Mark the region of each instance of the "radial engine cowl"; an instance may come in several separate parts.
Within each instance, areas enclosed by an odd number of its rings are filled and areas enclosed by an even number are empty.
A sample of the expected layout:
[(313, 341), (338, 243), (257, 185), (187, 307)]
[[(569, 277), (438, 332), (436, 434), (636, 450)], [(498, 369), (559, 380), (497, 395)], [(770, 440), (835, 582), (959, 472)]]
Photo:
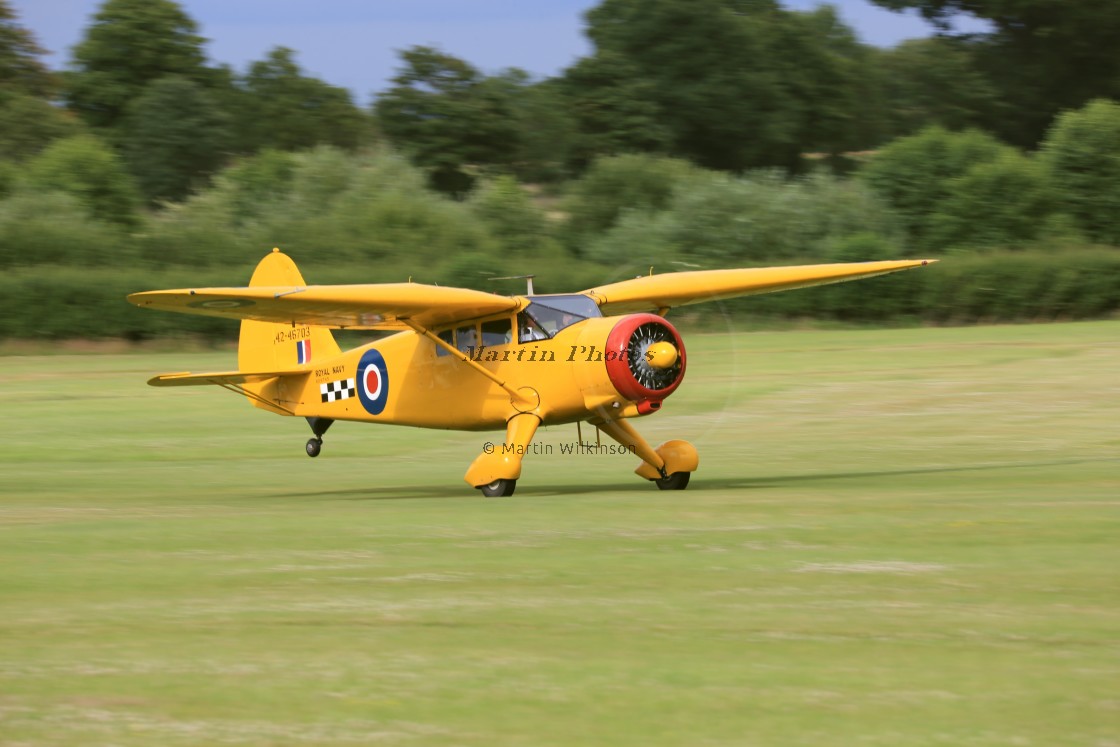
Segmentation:
[(608, 336), (605, 363), (610, 381), (619, 394), (638, 405), (639, 411), (645, 413), (659, 408), (662, 400), (674, 391), (683, 379), (686, 365), (686, 356), (683, 342), (677, 330), (662, 317), (651, 314), (634, 314), (622, 318), (613, 328)]

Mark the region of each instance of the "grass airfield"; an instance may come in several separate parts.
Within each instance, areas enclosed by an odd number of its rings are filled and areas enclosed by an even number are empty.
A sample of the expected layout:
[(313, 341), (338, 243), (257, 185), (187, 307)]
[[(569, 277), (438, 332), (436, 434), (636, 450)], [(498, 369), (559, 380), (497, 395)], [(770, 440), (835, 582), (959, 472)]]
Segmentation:
[(5, 413), (0, 463), (0, 745), (1039, 745), (1120, 745), (1120, 321), (1082, 324), (875, 331), (811, 331), (692, 334), (687, 380), (659, 414), (635, 422), (651, 442), (684, 437), (698, 446), (702, 464), (686, 492), (659, 492), (633, 475), (634, 456), (560, 454), (576, 437), (575, 426), (540, 431), (554, 453), (529, 456), (514, 498), (485, 499), (461, 481), (465, 468), (492, 435), (335, 424), (318, 459), (304, 457), (305, 423), (258, 411), (219, 389), (158, 390), (143, 384), (152, 372), (232, 369), (233, 352), (0, 357), (0, 399)]

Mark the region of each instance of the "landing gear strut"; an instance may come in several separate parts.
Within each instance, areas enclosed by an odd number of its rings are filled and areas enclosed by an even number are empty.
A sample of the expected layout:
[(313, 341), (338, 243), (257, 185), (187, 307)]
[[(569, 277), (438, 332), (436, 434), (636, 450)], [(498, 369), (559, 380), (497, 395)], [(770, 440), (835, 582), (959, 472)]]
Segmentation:
[(540, 417), (531, 413), (519, 413), (507, 421), (507, 431), (505, 441), (499, 444), (489, 443), (484, 447), (483, 453), (476, 458), (465, 475), (466, 482), (479, 490), (485, 497), (508, 497), (513, 495), (517, 479), (520, 477), (522, 460), (540, 423)]
[(684, 490), (688, 485), (691, 472), (697, 469), (699, 461), (696, 449), (687, 442), (679, 440), (667, 441), (655, 449), (646, 442), (626, 420), (619, 419), (611, 421), (590, 421), (598, 429), (629, 449), (643, 460), (635, 471), (638, 475), (655, 483), (660, 490)]

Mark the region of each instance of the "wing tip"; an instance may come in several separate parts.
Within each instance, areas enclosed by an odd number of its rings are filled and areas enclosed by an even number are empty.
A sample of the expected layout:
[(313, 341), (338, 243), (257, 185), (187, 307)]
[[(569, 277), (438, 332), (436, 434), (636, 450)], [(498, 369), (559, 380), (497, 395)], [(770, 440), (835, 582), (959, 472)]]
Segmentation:
[(191, 376), (192, 372), (187, 371), (183, 372), (176, 372), (157, 375), (147, 380), (147, 385), (155, 387), (168, 386), (168, 382), (173, 380)]

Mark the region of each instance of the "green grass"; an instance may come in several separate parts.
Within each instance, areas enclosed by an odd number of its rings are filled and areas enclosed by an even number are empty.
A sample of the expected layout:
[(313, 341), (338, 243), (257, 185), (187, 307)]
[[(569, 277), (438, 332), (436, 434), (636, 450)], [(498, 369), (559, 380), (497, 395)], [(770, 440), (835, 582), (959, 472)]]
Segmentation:
[[(686, 437), (700, 450), (702, 467), (684, 493), (659, 492), (632, 475), (633, 457), (530, 455), (515, 497), (483, 500), (460, 479), (488, 435), (335, 424), (317, 461), (302, 455), (306, 424), (257, 411), (219, 389), (149, 389), (143, 380), (154, 372), (230, 368), (232, 353), (0, 357), (3, 450), (0, 456), (0, 745), (1029, 745), (1117, 745), (1120, 731), (1120, 323), (1045, 326), (692, 335), (687, 380), (659, 414), (635, 423), (652, 442)], [(545, 444), (575, 440), (574, 426), (542, 431)]]

